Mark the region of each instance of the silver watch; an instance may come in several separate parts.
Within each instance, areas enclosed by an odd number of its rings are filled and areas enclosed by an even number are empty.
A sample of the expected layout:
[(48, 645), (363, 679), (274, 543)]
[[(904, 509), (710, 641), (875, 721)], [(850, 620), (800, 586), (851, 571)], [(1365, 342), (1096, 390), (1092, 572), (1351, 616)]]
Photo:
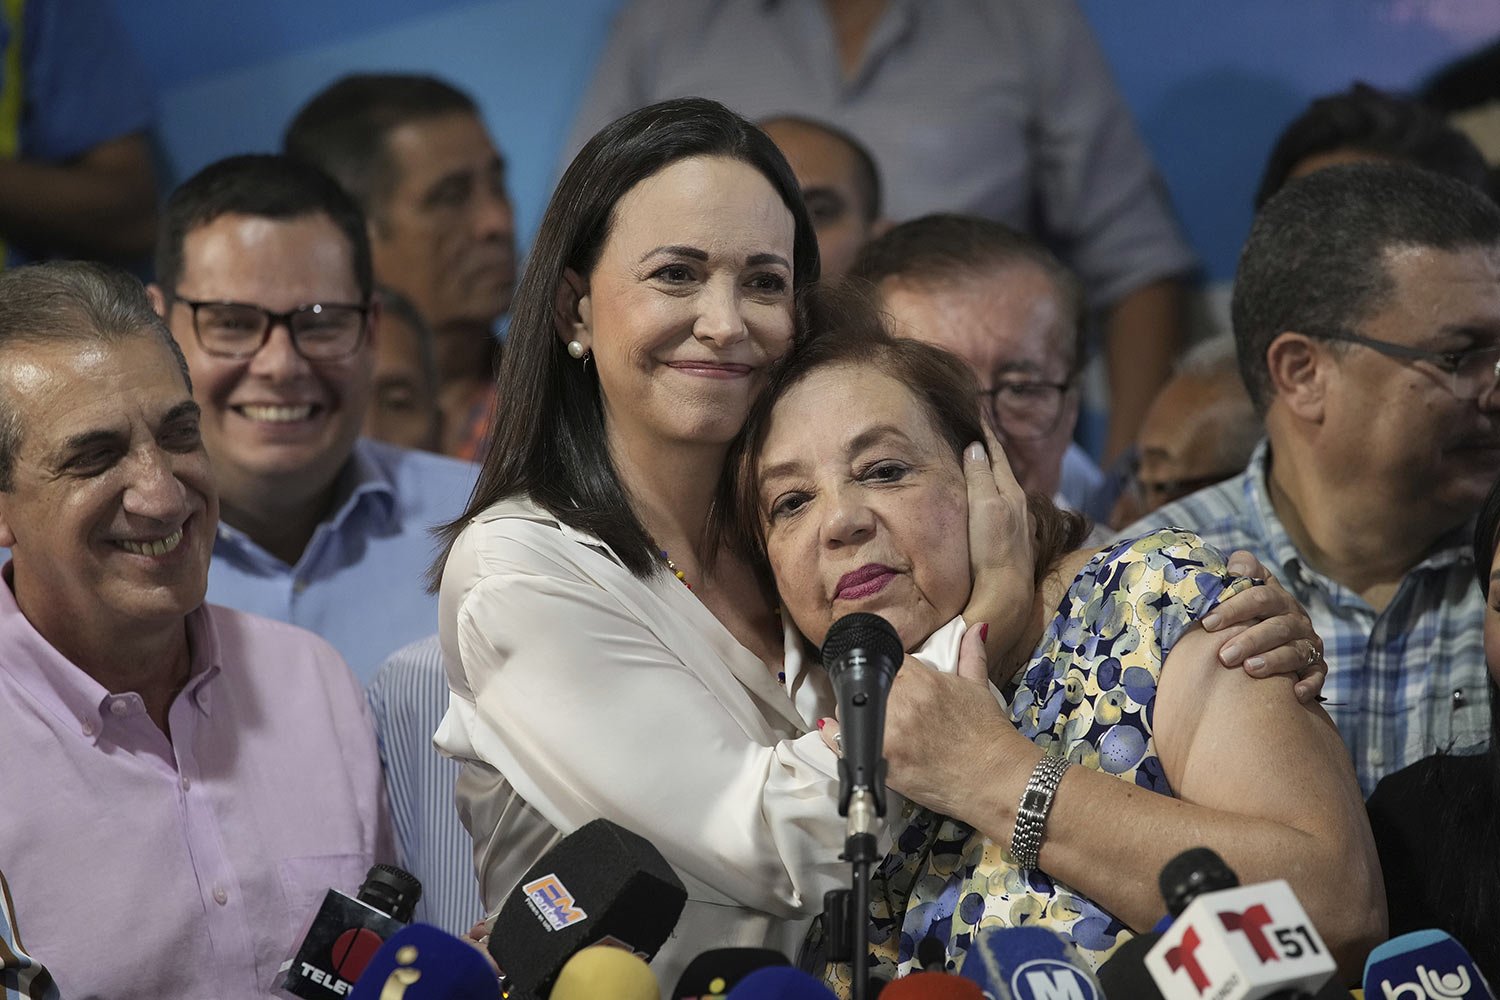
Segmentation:
[(1023, 869), (1036, 869), (1039, 865), (1039, 854), (1046, 822), (1057, 788), (1064, 773), (1072, 764), (1064, 757), (1046, 755), (1038, 762), (1031, 774), (1019, 803), (1010, 850), (1018, 866)]

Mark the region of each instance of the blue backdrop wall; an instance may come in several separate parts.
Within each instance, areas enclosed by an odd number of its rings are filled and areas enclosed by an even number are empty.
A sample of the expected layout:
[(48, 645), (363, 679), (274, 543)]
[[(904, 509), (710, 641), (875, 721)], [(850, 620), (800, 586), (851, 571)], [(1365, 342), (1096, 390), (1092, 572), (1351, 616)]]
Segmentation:
[[(115, 0), (133, 41), (152, 66), (161, 92), (160, 144), (171, 181), (229, 153), (275, 149), (285, 122), (309, 94), (345, 72), (366, 69), (420, 70), (441, 74), (473, 92), (484, 107), (489, 125), (508, 156), (523, 243), (528, 243), (548, 197), (564, 135), (620, 0), (261, 0), (253, 4), (183, 0)], [(1354, 78), (1396, 89), (1412, 87), (1438, 66), (1500, 34), (1500, 4), (1470, 0), (1081, 0), (1162, 170), (1181, 217), (1212, 281), (1227, 280), (1250, 220), (1250, 200), (1265, 152), (1276, 133), (1313, 96), (1346, 87)]]

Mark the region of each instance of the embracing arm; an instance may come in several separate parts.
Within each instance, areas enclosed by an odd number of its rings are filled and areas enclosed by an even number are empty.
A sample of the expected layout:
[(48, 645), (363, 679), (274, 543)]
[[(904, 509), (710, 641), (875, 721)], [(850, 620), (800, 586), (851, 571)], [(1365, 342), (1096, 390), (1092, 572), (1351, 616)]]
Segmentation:
[[(1369, 828), (1345, 749), (1323, 711), (1296, 703), (1288, 677), (1259, 681), (1217, 666), (1217, 639), (1195, 628), (1183, 636), (1168, 657), (1154, 711), (1158, 753), (1178, 798), (1167, 797), (1082, 766), (1068, 769), (1056, 794), (1040, 852), (1041, 869), (1084, 894), (1137, 930), (1147, 930), (1164, 912), (1156, 877), (1168, 860), (1187, 848), (1206, 845), (1219, 853), (1246, 884), (1285, 877), (1345, 970), (1354, 970), (1385, 931), (1384, 893)], [(924, 805), (971, 823), (996, 843), (1010, 844), (1017, 805), (1041, 751), (1012, 728), (968, 667), (960, 677), (912, 670), (897, 678), (907, 682), (887, 745), (893, 788)], [(951, 720), (941, 738), (916, 738), (917, 720), (937, 710)], [(954, 776), (994, 776), (989, 780), (955, 782)]]
[[(1036, 637), (1031, 578), (1036, 561), (1036, 524), (1028, 509), (1026, 495), (1017, 482), (992, 431), (985, 426), (986, 443), (973, 442), (965, 449), (963, 462), (968, 502), (968, 529), (972, 591), (961, 618), (968, 623), (986, 623), (991, 627), (984, 646), (994, 675), (1008, 677), (1029, 657)], [(1328, 668), (1322, 656), (1322, 644), (1305, 609), (1249, 551), (1237, 550), (1228, 558), (1229, 575), (1264, 580), (1268, 586), (1247, 588), (1229, 597), (1204, 618), (1202, 626), (1228, 640), (1218, 650), (1218, 660), (1225, 668), (1241, 668), (1254, 677), (1295, 674), (1297, 700), (1308, 704), (1318, 699)]]
[(803, 917), (821, 907), (821, 893), (840, 884), (846, 866), (837, 860), (844, 834), (835, 807), (835, 761), (814, 732), (803, 734), (784, 721), (777, 732), (714, 648), (729, 637), (699, 636), (690, 646), (701, 659), (686, 663), (657, 636), (682, 624), (642, 620), (651, 595), (615, 593), (567, 567), (540, 572), (533, 556), (529, 566), (492, 566), (461, 600), (452, 632), (445, 635), (454, 703), (444, 727), (457, 726), (466, 748), (445, 739), (445, 749), (493, 765), (547, 821), (565, 832), (601, 815), (649, 839), (675, 867), (736, 903), (782, 917)]

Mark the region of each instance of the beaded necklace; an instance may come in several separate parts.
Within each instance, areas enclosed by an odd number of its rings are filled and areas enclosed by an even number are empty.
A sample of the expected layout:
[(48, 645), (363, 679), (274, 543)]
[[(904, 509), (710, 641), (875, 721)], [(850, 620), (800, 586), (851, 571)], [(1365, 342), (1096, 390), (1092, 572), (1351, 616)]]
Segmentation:
[[(680, 582), (691, 592), (693, 588), (686, 578), (684, 573), (678, 568), (665, 549), (658, 549), (658, 555), (675, 578)], [(786, 684), (786, 675), (784, 670), (777, 672), (777, 679), (782, 684)], [(779, 625), (781, 617), (779, 606), (772, 610)]]

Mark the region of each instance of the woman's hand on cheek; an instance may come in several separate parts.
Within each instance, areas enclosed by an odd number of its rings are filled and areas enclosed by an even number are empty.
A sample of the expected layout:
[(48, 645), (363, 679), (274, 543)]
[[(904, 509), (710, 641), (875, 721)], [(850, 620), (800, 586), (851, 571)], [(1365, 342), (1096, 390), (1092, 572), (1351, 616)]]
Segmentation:
[(1024, 493), (1011, 470), (998, 441), (986, 425), (986, 448), (975, 441), (965, 450), (963, 463), (968, 495), (968, 527), (972, 592), (962, 615), (967, 623), (987, 622), (991, 627), (984, 645), (988, 667), (1000, 668), (1006, 655), (1022, 638), (1031, 615), (1034, 593), (1035, 565), (1035, 534)]
[(1224, 632), (1230, 636), (1219, 649), (1219, 661), (1226, 667), (1243, 668), (1254, 677), (1291, 673), (1300, 677), (1294, 689), (1300, 702), (1309, 703), (1317, 699), (1327, 674), (1322, 639), (1318, 636), (1305, 609), (1251, 553), (1239, 549), (1229, 557), (1228, 566), (1231, 576), (1265, 580), (1267, 585), (1249, 588), (1223, 601), (1201, 620), (1208, 632)]
[[(908, 655), (897, 674), (888, 697), (884, 751), (888, 766), (887, 785), (911, 801), (962, 820), (988, 787), (1005, 786), (996, 769), (1011, 767), (1029, 771), (1035, 760), (1023, 757), (1029, 745), (1013, 728), (989, 688), (984, 647), (985, 626), (970, 627), (962, 642), (958, 675), (941, 674)], [(828, 719), (822, 729), (823, 740), (836, 752), (837, 723)]]

